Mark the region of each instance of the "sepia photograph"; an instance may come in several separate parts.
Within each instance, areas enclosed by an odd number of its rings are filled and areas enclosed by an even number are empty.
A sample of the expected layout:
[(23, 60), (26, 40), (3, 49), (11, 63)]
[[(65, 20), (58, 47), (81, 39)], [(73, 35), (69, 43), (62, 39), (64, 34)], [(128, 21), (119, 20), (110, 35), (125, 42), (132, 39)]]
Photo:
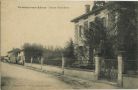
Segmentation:
[(0, 11), (1, 19), (0, 32), (0, 83), (1, 85), (0, 90), (81, 90), (104, 89), (138, 89), (138, 1), (124, 1), (96, 0), (1, 0), (0, 3), (1, 10)]

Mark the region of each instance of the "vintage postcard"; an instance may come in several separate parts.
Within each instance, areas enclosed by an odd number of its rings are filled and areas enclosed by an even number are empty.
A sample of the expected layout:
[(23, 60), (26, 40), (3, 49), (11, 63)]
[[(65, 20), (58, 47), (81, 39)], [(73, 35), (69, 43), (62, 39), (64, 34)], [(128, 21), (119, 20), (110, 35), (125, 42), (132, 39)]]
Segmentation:
[(1, 62), (1, 90), (63, 90), (70, 89), (68, 90), (81, 89), (138, 89), (138, 1), (116, 1), (82, 0), (78, 1), (74, 0), (1, 0), (1, 44), (0, 42), (1, 50), (1, 54), (0, 58)]

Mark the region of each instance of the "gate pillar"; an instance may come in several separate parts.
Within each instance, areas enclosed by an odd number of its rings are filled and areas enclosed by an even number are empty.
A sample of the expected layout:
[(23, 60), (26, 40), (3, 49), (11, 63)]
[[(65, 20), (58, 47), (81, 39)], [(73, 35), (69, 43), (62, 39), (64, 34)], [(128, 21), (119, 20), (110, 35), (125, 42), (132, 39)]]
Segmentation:
[(22, 56), (23, 62), (24, 67), (26, 62), (25, 60), (25, 56), (24, 55)]
[(99, 80), (98, 79), (100, 72), (100, 56), (99, 55), (95, 55), (94, 59), (95, 57), (95, 80)]
[(123, 67), (124, 69), (123, 65), (124, 67), (123, 62), (123, 58), (124, 60), (123, 56), (123, 52), (119, 52), (118, 55), (117, 60), (118, 58), (118, 84), (121, 88), (123, 85)]
[(43, 65), (44, 57), (41, 57), (41, 70), (43, 70)]
[(65, 59), (62, 53), (62, 73), (64, 76), (64, 71), (65, 63)]

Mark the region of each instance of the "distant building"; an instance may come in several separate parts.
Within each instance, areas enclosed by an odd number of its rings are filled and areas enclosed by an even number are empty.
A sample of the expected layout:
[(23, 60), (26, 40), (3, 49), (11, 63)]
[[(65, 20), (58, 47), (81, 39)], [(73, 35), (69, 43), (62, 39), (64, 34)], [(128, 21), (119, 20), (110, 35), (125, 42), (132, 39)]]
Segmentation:
[(7, 60), (11, 63), (16, 63), (17, 59), (17, 57), (12, 50), (10, 51), (8, 51), (8, 56), (9, 60)]
[(7, 62), (9, 58), (7, 57), (9, 56), (1, 56), (0, 59), (1, 61), (6, 62)]
[(7, 60), (11, 63), (17, 63), (18, 59), (17, 56), (18, 58), (18, 54), (20, 50), (21, 49), (15, 48), (17, 49), (13, 49), (10, 51), (8, 51), (8, 56), (9, 60)]

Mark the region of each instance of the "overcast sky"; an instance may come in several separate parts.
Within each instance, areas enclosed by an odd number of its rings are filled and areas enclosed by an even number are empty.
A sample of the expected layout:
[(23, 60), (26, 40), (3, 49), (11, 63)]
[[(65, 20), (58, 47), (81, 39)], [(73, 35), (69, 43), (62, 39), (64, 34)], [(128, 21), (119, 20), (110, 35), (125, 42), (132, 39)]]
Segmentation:
[[(56, 1), (58, 2), (53, 1), (47, 2), (49, 1), (37, 0), (22, 0), (22, 3), (21, 0), (3, 0), (2, 2), (2, 6), (1, 13), (2, 11), (1, 24), (1, 53), (2, 55), (6, 55), (7, 51), (11, 50), (13, 48), (21, 48), (22, 45), (27, 42), (28, 43), (36, 43), (41, 44), (44, 46), (48, 46), (48, 45), (64, 47), (66, 42), (71, 38), (75, 39), (74, 38), (74, 24), (69, 21), (72, 20), (72, 19), (84, 13), (85, 8), (84, 5), (87, 4), (91, 4), (92, 6), (92, 1), (86, 2), (72, 1)], [(23, 7), (39, 7), (44, 7), (46, 8), (20, 8)]]

